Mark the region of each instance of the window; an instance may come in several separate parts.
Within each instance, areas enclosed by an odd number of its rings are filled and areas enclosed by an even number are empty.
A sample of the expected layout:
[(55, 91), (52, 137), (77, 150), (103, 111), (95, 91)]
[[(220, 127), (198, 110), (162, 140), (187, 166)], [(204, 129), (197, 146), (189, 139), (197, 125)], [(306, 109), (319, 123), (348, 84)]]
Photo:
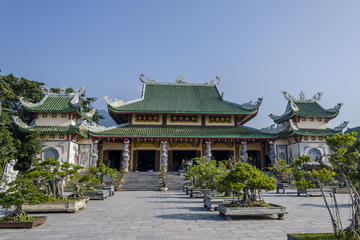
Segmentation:
[(315, 141), (317, 139), (315, 138), (317, 137), (313, 136), (312, 135), (311, 140)]
[(320, 122), (322, 121), (322, 118), (320, 117), (316, 119)]
[(52, 158), (56, 160), (59, 160), (59, 155), (60, 155), (58, 150), (53, 147), (50, 147), (43, 150), (42, 156), (42, 160), (45, 160), (49, 158)]
[(42, 113), (42, 117), (45, 118), (47, 118), (47, 113)]
[(322, 138), (324, 137), (320, 136), (319, 135), (318, 140), (322, 141), (324, 139)]
[(50, 138), (54, 139), (55, 138), (55, 134), (51, 134), (50, 137)]
[(310, 121), (314, 121), (314, 118), (312, 117), (311, 116)]
[(308, 139), (308, 137), (306, 136), (304, 136), (304, 140), (307, 141)]
[(304, 117), (302, 117), (302, 121), (306, 121), (306, 118)]
[(60, 134), (59, 137), (60, 139), (64, 139), (65, 137), (65, 135), (64, 134)]
[(57, 113), (52, 113), (52, 118), (56, 118), (57, 117)]
[(67, 114), (65, 113), (61, 113), (61, 118), (66, 118), (67, 116)]

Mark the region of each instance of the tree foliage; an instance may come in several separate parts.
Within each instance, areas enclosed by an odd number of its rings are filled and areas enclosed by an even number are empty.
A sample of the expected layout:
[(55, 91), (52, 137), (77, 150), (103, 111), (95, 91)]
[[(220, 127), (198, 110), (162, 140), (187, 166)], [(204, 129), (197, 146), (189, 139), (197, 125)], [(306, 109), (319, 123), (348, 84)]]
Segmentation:
[[(266, 175), (255, 167), (249, 164), (245, 163), (239, 163), (235, 168), (231, 170), (219, 181), (218, 186), (218, 190), (224, 192), (231, 192), (235, 193), (238, 197), (238, 205), (250, 206), (257, 201), (257, 196), (260, 196), (260, 191), (264, 190), (268, 191), (276, 189), (276, 181), (274, 178), (266, 176)], [(242, 196), (242, 199), (239, 198)]]
[(48, 201), (48, 196), (38, 191), (32, 180), (26, 177), (22, 176), (18, 176), (17, 179), (9, 184), (9, 189), (5, 192), (0, 193), (0, 205), (4, 208), (8, 209), (15, 205), (15, 210), (9, 215), (4, 218), (5, 221), (13, 221), (18, 222), (31, 220), (31, 217), (24, 212), (22, 208), (22, 204), (26, 204), (30, 205), (42, 203)]

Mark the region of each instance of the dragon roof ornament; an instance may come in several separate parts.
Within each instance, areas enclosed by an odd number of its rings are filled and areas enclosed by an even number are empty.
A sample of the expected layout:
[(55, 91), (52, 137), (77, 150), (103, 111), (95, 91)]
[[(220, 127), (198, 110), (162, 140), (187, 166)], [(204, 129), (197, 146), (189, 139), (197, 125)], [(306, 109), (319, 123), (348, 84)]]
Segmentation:
[(329, 112), (338, 112), (341, 108), (343, 104), (344, 103), (338, 103), (337, 105), (332, 108), (328, 109)]
[(89, 118), (92, 118), (96, 112), (96, 110), (94, 109), (92, 109), (88, 112), (83, 112), (84, 115)]
[(287, 99), (288, 101), (305, 102), (315, 102), (320, 101), (322, 94), (321, 92), (316, 93), (312, 98), (308, 99), (306, 97), (303, 91), (300, 92), (299, 97), (298, 99), (292, 96), (292, 95), (285, 91), (282, 91), (283, 94), (286, 100)]
[(265, 133), (269, 133), (276, 134), (281, 132), (287, 129), (289, 125), (289, 122), (282, 122), (284, 123), (277, 124), (273, 124), (270, 126), (266, 128), (262, 128), (260, 131)]
[(219, 85), (221, 81), (221, 77), (217, 76), (214, 77), (216, 78), (208, 82), (205, 82), (206, 85), (213, 85), (218, 86)]
[[(144, 74), (140, 74), (140, 80), (141, 82), (146, 84), (149, 83), (157, 83), (157, 81), (149, 78)], [(145, 78), (146, 76), (146, 80)]]
[(294, 102), (295, 101), (290, 101), (290, 106), (292, 110), (296, 112), (297, 110), (298, 112), (299, 108)]
[(85, 120), (82, 121), (80, 126), (88, 131), (97, 132), (99, 132), (112, 129), (116, 128), (116, 126), (109, 127), (101, 126), (91, 121)]
[(343, 131), (343, 130), (349, 123), (349, 121), (345, 121), (338, 126), (334, 128), (336, 131)]
[(104, 99), (107, 104), (111, 106), (117, 108), (115, 107), (119, 107), (125, 104), (124, 103), (122, 100), (120, 100), (116, 99), (118, 98), (111, 99), (107, 96), (104, 96)]
[(19, 116), (14, 116), (12, 117), (14, 122), (14, 123), (20, 127), (21, 128), (26, 128), (26, 129), (30, 128), (30, 126), (24, 122), (22, 120)]
[(261, 97), (259, 97), (255, 103), (255, 101), (251, 101), (246, 103), (244, 103), (241, 105), (244, 109), (249, 110), (251, 110), (258, 109), (262, 102), (263, 98)]

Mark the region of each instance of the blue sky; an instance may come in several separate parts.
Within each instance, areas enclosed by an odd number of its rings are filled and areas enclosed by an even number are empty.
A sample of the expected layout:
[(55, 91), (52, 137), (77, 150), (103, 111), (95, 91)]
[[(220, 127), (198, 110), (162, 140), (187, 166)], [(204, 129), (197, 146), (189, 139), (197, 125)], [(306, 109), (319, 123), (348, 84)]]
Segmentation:
[(345, 103), (338, 118), (330, 122), (330, 126), (334, 126), (345, 120), (351, 121), (351, 127), (360, 125), (359, 91), (360, 61), (360, 1), (346, 1), (318, 0), (314, 1), (240, 0), (202, 0), (162, 1), (158, 0), (100, 1), (50, 1), (2, 0), (0, 6), (0, 68), (3, 74), (10, 73), (46, 83), (50, 87), (64, 86), (77, 88), (85, 85), (88, 95), (98, 97), (95, 107), (105, 109), (104, 94), (124, 100), (139, 98), (141, 86), (138, 75), (143, 72), (153, 79), (163, 82), (173, 82), (180, 73), (190, 82), (203, 82), (211, 80), (217, 75), (223, 78), (219, 89), (225, 93), (225, 99), (239, 103), (265, 97), (258, 116), (246, 125), (260, 128), (272, 124), (269, 113), (282, 114), (287, 104), (280, 91), (285, 90), (296, 96), (302, 89), (309, 98), (319, 91), (324, 93), (321, 104), (328, 109), (340, 101)]

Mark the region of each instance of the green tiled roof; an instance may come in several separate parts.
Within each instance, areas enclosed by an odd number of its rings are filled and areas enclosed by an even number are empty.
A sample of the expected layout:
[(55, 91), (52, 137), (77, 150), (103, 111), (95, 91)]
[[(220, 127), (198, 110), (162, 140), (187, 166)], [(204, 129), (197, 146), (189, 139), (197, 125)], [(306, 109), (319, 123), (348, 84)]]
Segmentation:
[(126, 103), (119, 107), (115, 107), (108, 105), (109, 109), (115, 112), (139, 112), (143, 113), (147, 112), (156, 113), (189, 113), (212, 114), (252, 114), (257, 112), (257, 108), (250, 109), (245, 109), (242, 105), (224, 101), (218, 91), (216, 86), (212, 85), (179, 84), (178, 84), (146, 84), (144, 90), (144, 95), (143, 99)]
[(35, 106), (30, 106), (25, 104), (21, 105), (25, 108), (24, 109), (30, 112), (76, 112), (79, 108), (80, 110), (80, 105), (78, 105), (74, 106), (70, 103), (73, 98), (73, 96), (46, 96), (40, 103), (33, 105)]
[(21, 130), (28, 133), (32, 133), (49, 134), (58, 134), (73, 133), (79, 130), (77, 129), (79, 128), (72, 126), (32, 126), (34, 127), (23, 128), (25, 127), (20, 127)]
[(341, 129), (340, 131), (338, 131), (334, 129), (328, 128), (326, 129), (293, 129), (290, 131), (280, 133), (280, 138), (282, 138), (284, 139), (296, 134), (296, 135), (307, 136), (332, 136), (338, 133), (341, 133)]
[(290, 101), (288, 104), (288, 108), (286, 108), (291, 110), (289, 111), (275, 119), (274, 120), (275, 123), (280, 123), (292, 117), (293, 115), (303, 117), (323, 117), (330, 118), (335, 117), (338, 115), (339, 111), (330, 111), (322, 107), (316, 102), (308, 102), (294, 101), (299, 110), (295, 111), (290, 107)]
[(222, 127), (213, 126), (215, 127), (206, 126), (208, 127), (194, 126), (138, 126), (127, 126), (114, 128), (99, 132), (90, 132), (90, 135), (96, 136), (113, 137), (167, 137), (190, 138), (272, 138), (277, 137), (277, 134), (270, 134), (264, 133), (256, 129), (244, 126)]

